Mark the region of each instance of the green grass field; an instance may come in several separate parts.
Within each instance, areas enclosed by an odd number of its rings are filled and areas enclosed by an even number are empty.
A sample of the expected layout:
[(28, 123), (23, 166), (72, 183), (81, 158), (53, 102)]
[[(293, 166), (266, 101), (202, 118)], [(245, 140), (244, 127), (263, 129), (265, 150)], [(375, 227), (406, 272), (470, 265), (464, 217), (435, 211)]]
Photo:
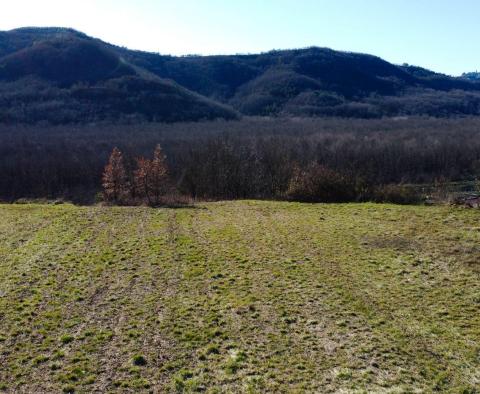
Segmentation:
[(193, 208), (175, 209), (76, 207), (69, 205), (0, 205), (0, 388), (10, 393), (91, 392), (364, 392), (423, 392), (442, 391), (474, 394), (480, 383), (480, 211), (455, 208), (364, 204), (321, 205), (248, 201), (201, 204)]

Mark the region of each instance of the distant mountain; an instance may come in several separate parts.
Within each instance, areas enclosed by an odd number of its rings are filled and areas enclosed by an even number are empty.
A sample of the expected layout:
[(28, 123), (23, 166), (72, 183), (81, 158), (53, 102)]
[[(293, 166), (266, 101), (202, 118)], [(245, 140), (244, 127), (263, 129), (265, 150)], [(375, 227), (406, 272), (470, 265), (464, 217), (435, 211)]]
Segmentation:
[(0, 122), (31, 122), (46, 121), (54, 123), (87, 122), (102, 120), (129, 121), (168, 121), (231, 118), (241, 115), (280, 116), (320, 116), (373, 117), (411, 115), (451, 116), (480, 114), (480, 81), (466, 76), (455, 78), (418, 67), (406, 65), (397, 66), (371, 55), (342, 52), (324, 48), (312, 48), (278, 51), (252, 55), (210, 56), (193, 56), (177, 57), (130, 50), (103, 42), (71, 29), (55, 28), (24, 28), (0, 33)]

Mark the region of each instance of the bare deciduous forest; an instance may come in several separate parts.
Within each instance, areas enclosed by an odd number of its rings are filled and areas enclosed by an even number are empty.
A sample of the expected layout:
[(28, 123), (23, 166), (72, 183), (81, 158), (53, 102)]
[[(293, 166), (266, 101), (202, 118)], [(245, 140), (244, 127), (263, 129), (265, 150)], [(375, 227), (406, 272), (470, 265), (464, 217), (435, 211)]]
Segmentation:
[[(124, 155), (126, 170), (132, 175), (139, 157), (151, 158), (156, 145), (161, 144), (166, 156), (171, 181), (181, 193), (196, 199), (214, 200), (247, 198), (278, 199), (292, 198), (307, 201), (341, 201), (384, 200), (386, 185), (415, 184), (451, 181), (475, 180), (480, 174), (480, 119), (471, 117), (455, 119), (405, 118), (372, 120), (348, 119), (289, 119), (249, 118), (239, 121), (215, 121), (195, 123), (117, 125), (100, 124), (85, 126), (1, 126), (0, 131), (0, 194), (3, 201), (14, 201), (21, 198), (62, 198), (79, 203), (93, 203), (101, 190), (101, 177), (112, 149), (117, 146)], [(333, 197), (313, 196), (301, 196), (296, 193), (288, 194), (293, 179), (302, 173), (305, 180), (312, 165), (317, 165), (335, 174), (342, 181), (335, 186), (348, 189)]]

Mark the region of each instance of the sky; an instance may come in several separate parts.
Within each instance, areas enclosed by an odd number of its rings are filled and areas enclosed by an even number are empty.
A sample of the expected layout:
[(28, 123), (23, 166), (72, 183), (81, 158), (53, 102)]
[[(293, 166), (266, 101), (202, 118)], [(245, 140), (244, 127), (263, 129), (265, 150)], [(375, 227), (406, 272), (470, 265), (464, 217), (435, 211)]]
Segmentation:
[(2, 11), (0, 15), (0, 31), (25, 26), (54, 26), (71, 27), (108, 42), (130, 48), (175, 55), (204, 54), (258, 53), (274, 49), (285, 49), (312, 46), (328, 47), (333, 49), (374, 54), (396, 64), (408, 63), (452, 75), (458, 75), (462, 72), (480, 70), (480, 0), (0, 0)]

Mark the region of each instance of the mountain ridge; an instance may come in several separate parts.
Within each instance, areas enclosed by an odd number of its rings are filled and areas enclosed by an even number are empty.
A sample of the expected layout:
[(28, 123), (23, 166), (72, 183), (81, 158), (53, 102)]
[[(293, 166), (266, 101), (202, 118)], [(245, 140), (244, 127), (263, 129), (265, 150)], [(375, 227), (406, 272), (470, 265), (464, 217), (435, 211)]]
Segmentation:
[[(74, 115), (45, 120), (55, 123), (79, 122), (130, 118), (145, 121), (168, 121), (222, 118), (231, 119), (241, 116), (331, 116), (367, 118), (372, 117), (411, 115), (443, 116), (480, 115), (480, 81), (452, 77), (415, 66), (392, 64), (374, 55), (337, 51), (327, 48), (312, 47), (243, 55), (173, 56), (133, 50), (107, 43), (70, 28), (43, 28), (27, 27), (0, 32), (0, 120), (35, 122), (41, 120), (41, 116), (26, 117), (17, 111), (19, 104), (24, 103), (23, 109), (54, 101), (58, 111)], [(50, 98), (41, 95), (38, 84), (53, 92)], [(13, 102), (8, 92), (13, 86), (19, 93)]]
[(107, 121), (129, 122), (134, 121), (194, 121), (203, 119), (224, 118), (229, 119), (236, 118), (237, 114), (231, 109), (187, 89), (170, 80), (163, 79), (126, 61), (108, 45), (100, 40), (94, 39), (72, 29), (60, 28), (22, 28), (0, 33), (0, 123), (35, 123), (43, 121), (56, 124)]

